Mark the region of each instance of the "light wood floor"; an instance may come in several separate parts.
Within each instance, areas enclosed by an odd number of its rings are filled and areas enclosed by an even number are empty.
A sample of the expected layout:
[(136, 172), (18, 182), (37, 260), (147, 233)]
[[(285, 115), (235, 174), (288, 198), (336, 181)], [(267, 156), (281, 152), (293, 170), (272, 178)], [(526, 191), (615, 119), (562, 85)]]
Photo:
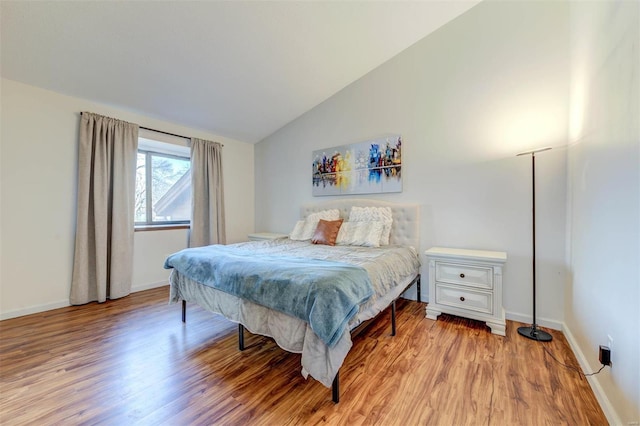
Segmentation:
[(306, 380), (300, 375), (300, 355), (286, 353), (268, 338), (247, 335), (245, 352), (237, 351), (237, 326), (190, 304), (186, 324), (180, 321), (180, 305), (167, 305), (168, 287), (140, 292), (116, 301), (61, 309), (0, 322), (0, 423), (4, 425), (40, 424), (169, 425), (253, 424), (262, 425), (316, 424), (443, 425), (541, 425), (545, 424), (600, 425), (608, 423), (584, 377), (560, 365), (544, 352), (542, 345), (566, 364), (578, 365), (562, 333), (554, 331), (551, 343), (538, 343), (517, 336), (518, 323), (508, 322), (506, 338), (492, 335), (482, 323), (446, 316), (435, 322), (424, 317), (424, 304), (408, 301), (398, 303), (398, 336), (390, 337), (389, 316), (384, 314), (354, 339), (354, 346), (341, 370), (341, 403), (333, 404), (329, 390), (312, 379)]

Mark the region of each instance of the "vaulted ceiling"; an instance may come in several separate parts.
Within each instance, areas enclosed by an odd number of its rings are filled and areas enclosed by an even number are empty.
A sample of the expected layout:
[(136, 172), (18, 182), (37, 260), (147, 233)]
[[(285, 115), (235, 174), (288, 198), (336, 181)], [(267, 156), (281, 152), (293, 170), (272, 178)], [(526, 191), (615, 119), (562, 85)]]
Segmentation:
[(110, 105), (250, 143), (258, 142), (438, 28), (466, 11), (479, 1), (217, 1), (173, 1), (161, 2), (123, 1), (53, 1), (35, 2), (2, 0), (0, 4), (1, 32), (1, 72), (3, 77), (57, 92)]

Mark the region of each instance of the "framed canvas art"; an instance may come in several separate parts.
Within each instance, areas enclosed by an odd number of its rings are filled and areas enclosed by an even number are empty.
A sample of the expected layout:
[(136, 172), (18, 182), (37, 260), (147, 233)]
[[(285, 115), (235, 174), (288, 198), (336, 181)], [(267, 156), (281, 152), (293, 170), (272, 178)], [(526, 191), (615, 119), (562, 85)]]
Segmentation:
[(351, 144), (322, 149), (313, 152), (312, 171), (312, 196), (365, 194), (397, 192), (402, 192), (402, 140), (400, 135), (393, 135)]

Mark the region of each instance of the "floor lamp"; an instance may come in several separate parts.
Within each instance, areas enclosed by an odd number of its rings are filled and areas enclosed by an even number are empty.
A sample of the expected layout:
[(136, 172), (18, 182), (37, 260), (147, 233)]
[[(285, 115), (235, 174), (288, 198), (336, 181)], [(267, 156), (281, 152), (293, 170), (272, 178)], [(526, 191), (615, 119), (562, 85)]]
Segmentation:
[(547, 342), (552, 340), (552, 336), (548, 333), (539, 329), (536, 323), (536, 243), (535, 245), (536, 238), (535, 199), (535, 154), (544, 151), (550, 150), (550, 147), (546, 147), (520, 153), (516, 156), (531, 155), (532, 165), (532, 242), (533, 247), (532, 262), (533, 314), (533, 321), (531, 327), (519, 327), (517, 332), (521, 335), (528, 338), (539, 341)]

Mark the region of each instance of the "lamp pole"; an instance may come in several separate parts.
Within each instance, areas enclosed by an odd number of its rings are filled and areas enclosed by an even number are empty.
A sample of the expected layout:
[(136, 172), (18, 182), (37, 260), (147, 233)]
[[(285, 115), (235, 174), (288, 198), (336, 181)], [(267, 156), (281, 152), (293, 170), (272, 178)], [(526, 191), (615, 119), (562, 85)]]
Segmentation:
[(532, 264), (533, 310), (533, 319), (531, 327), (518, 327), (518, 333), (523, 336), (538, 341), (546, 342), (552, 340), (552, 336), (548, 333), (538, 328), (536, 321), (536, 225), (535, 194), (535, 154), (539, 152), (550, 150), (550, 147), (546, 147), (520, 153), (516, 156), (531, 155), (532, 175)]

